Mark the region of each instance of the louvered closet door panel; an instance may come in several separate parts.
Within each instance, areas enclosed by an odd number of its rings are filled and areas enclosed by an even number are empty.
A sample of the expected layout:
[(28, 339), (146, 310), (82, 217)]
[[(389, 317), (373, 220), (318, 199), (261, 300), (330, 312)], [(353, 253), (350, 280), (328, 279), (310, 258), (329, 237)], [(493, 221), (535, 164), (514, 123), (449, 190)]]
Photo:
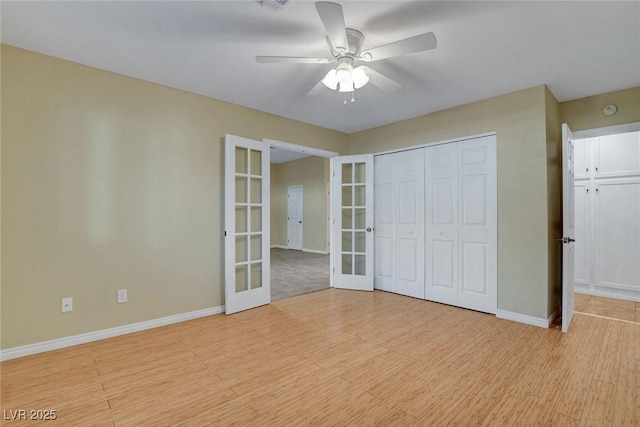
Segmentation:
[(458, 181), (458, 152), (456, 143), (451, 143), (425, 148), (425, 183), (426, 203), (425, 222), (426, 226), (425, 263), (426, 299), (453, 305), (457, 305), (459, 281), (458, 274), (459, 270), (458, 261), (458, 199), (457, 195)]
[(375, 189), (375, 239), (374, 252), (375, 265), (374, 288), (391, 292), (397, 292), (396, 277), (397, 266), (396, 259), (396, 217), (397, 194), (395, 186), (396, 174), (395, 158), (392, 154), (374, 157)]
[(497, 214), (495, 160), (495, 150), (494, 137), (486, 137), (458, 143), (459, 151), (459, 180), (458, 195), (459, 217), (459, 293), (458, 306), (491, 313), (496, 313), (497, 297), (497, 272), (495, 267), (497, 263)]

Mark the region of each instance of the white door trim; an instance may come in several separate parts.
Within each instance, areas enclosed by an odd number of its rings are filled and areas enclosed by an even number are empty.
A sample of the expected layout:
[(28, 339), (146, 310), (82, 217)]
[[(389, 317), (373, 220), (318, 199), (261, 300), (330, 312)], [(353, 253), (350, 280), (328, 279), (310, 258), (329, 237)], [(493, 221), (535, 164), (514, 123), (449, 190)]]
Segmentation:
[(262, 141), (266, 143), (271, 147), (293, 151), (307, 154), (311, 156), (317, 156), (327, 158), (337, 157), (340, 153), (305, 146), (271, 139), (263, 138)]
[(574, 139), (582, 139), (609, 135), (636, 131), (640, 131), (640, 122), (633, 122), (629, 123), (605, 127), (589, 129), (578, 131), (573, 132)]
[(445, 140), (424, 143), (412, 146), (393, 149), (375, 153), (372, 154), (375, 156), (389, 154), (406, 151), (418, 149), (440, 145), (445, 144), (465, 141), (470, 140), (477, 139), (489, 136), (495, 136), (498, 134), (495, 132), (488, 132), (486, 133), (478, 134), (457, 138), (453, 138)]

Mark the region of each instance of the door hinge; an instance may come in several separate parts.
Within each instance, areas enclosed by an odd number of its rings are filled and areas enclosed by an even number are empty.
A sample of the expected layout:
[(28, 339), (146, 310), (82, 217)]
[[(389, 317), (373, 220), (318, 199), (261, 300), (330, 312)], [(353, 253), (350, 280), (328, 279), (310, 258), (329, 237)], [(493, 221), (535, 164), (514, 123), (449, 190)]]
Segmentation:
[(225, 229), (224, 234), (225, 238), (227, 236), (227, 232)]

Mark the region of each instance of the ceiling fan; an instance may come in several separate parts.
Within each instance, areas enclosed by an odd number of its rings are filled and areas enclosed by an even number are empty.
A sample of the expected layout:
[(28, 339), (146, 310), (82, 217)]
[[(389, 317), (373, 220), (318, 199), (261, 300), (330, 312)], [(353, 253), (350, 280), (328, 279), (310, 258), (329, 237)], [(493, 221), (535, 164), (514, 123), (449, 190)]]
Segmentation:
[(327, 40), (331, 58), (280, 56), (257, 56), (256, 61), (260, 63), (308, 63), (321, 64), (338, 63), (326, 75), (308, 94), (313, 95), (319, 93), (323, 85), (332, 90), (347, 93), (351, 92), (353, 101), (353, 92), (370, 82), (375, 86), (384, 91), (390, 92), (400, 88), (400, 84), (386, 76), (364, 65), (356, 66), (358, 62), (371, 62), (427, 50), (435, 49), (437, 45), (437, 40), (434, 34), (430, 32), (399, 40), (363, 51), (361, 50), (365, 37), (360, 31), (350, 28), (346, 28), (342, 6), (335, 3), (322, 1), (314, 3), (327, 34)]

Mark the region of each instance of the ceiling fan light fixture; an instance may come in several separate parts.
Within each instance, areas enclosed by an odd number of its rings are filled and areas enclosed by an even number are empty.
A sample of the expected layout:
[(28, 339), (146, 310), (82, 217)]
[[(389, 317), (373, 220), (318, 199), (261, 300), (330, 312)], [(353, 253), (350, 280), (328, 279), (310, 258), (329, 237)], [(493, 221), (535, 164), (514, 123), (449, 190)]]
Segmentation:
[(339, 83), (343, 84), (347, 84), (352, 81), (352, 75), (351, 71), (347, 68), (341, 68), (339, 67), (336, 71), (336, 77)]
[(331, 69), (322, 80), (322, 83), (328, 88), (332, 90), (336, 90), (338, 87), (338, 83), (339, 83), (338, 79), (336, 75), (336, 71), (335, 69)]
[(364, 86), (369, 82), (369, 78), (365, 72), (365, 68), (361, 66), (356, 68), (351, 72), (351, 75), (355, 89), (359, 89)]
[(348, 92), (352, 92), (355, 90), (354, 86), (354, 82), (351, 80), (348, 81), (343, 83), (344, 82), (340, 82), (339, 87), (339, 92), (343, 92), (344, 93)]

